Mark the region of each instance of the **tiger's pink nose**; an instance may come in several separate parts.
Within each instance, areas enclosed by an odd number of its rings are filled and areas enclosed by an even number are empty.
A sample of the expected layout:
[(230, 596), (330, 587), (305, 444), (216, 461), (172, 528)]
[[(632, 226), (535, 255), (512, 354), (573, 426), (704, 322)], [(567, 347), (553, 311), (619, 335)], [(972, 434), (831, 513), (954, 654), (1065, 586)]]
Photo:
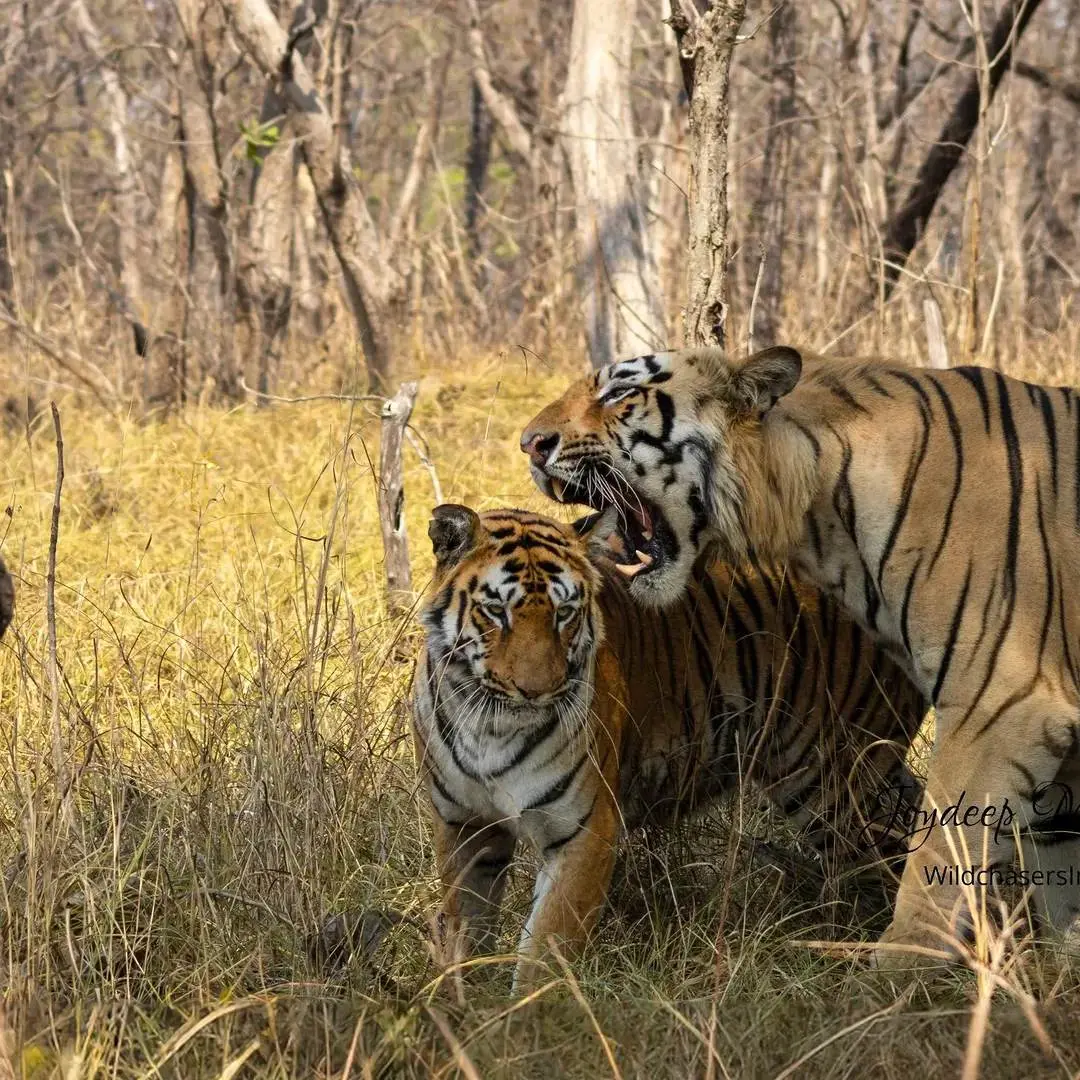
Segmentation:
[(526, 430), (521, 439), (521, 450), (529, 455), (532, 462), (540, 468), (545, 466), (559, 445), (559, 438), (558, 434), (532, 433)]

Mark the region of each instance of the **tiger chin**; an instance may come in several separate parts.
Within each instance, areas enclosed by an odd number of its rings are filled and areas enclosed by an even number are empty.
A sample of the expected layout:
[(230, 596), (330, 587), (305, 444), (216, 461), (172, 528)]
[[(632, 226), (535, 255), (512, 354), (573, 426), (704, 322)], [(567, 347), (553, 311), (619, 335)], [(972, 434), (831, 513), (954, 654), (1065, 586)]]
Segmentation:
[(494, 947), (507, 874), (518, 842), (530, 844), (541, 856), (531, 907), (520, 937), (514, 987), (524, 991), (550, 970), (551, 942), (568, 958), (583, 949), (607, 897), (619, 836), (640, 823), (667, 823), (748, 780), (759, 785), (830, 861), (847, 866), (874, 861), (899, 849), (886, 834), (893, 801), (917, 802), (920, 789), (903, 760), (925, 712), (925, 702), (901, 670), (819, 594), (763, 572), (735, 573), (721, 564), (695, 575), (689, 598), (662, 616), (636, 606), (614, 564), (623, 556), (616, 517), (598, 514), (569, 526), (519, 509), (477, 513), (461, 505), (436, 507), (429, 528), (436, 563), (432, 591), (421, 616), (426, 633), (414, 684), (413, 728), (420, 771), (432, 813), (436, 857), (445, 892), (439, 920), (444, 957), (456, 962)]
[[(951, 882), (955, 870), (1009, 867), (1020, 853), (1034, 885), (1034, 905), (1041, 927), (1075, 942), (1080, 921), (1080, 614), (1080, 395), (1073, 388), (1027, 384), (986, 368), (920, 369), (885, 360), (825, 358), (780, 345), (739, 359), (716, 349), (688, 349), (617, 362), (574, 384), (530, 422), (520, 441), (543, 491), (620, 514), (632, 591), (645, 602), (669, 603), (687, 587), (689, 556), (715, 542), (728, 558), (757, 557), (788, 565), (826, 593), (898, 657), (936, 710), (936, 738), (926, 784), (925, 813), (964, 804), (982, 809), (970, 819), (933, 830), (907, 860), (893, 918), (874, 959), (882, 965), (907, 965), (914, 956), (952, 958), (966, 953), (981, 899)], [(639, 545), (644, 507), (655, 536), (665, 521), (678, 546), (676, 559)], [(1011, 807), (1020, 836), (989, 828), (984, 819)]]

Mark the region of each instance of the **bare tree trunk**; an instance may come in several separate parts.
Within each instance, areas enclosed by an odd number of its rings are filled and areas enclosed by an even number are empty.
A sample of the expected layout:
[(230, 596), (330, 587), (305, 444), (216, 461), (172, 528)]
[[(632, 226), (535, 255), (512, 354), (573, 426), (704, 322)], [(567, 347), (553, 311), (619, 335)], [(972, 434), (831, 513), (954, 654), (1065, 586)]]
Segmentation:
[[(1012, 336), (1012, 351), (1017, 354), (1024, 348), (1024, 321), (1027, 310), (1027, 269), (1024, 258), (1024, 182), (1028, 172), (1026, 147), (1019, 137), (1018, 127), (1005, 142), (1000, 158), (1000, 183), (996, 185), (1000, 195), (998, 206), (999, 241), (1007, 275), (1009, 303), (1009, 329)], [(1004, 112), (1009, 115), (1019, 96), (1020, 85), (1013, 81), (1005, 90)]]
[(295, 202), (292, 210), (294, 275), (291, 325), (298, 325), (309, 339), (321, 339), (324, 334), (327, 314), (329, 290), (333, 289), (324, 259), (324, 249), (318, 224), (319, 211), (317, 199), (307, 171), (298, 167), (294, 175)]
[(990, 134), (987, 130), (987, 120), (990, 104), (989, 71), (990, 59), (987, 53), (981, 18), (983, 0), (972, 0), (968, 12), (975, 46), (978, 93), (978, 113), (973, 133), (974, 145), (969, 171), (963, 223), (967, 261), (967, 286), (960, 338), (961, 355), (969, 362), (978, 362), (978, 350), (980, 311), (979, 278), (984, 192), (984, 174), (990, 150)]
[(473, 80), (488, 109), (505, 134), (511, 151), (525, 162), (531, 164), (534, 147), (531, 134), (522, 122), (512, 101), (495, 87), (486, 56), (484, 36), (481, 24), (478, 0), (469, 0), (470, 24), (468, 43), (473, 64), (472, 71)]
[(113, 67), (96, 26), (82, 0), (73, 0), (70, 12), (86, 47), (98, 61), (108, 103), (109, 129), (112, 138), (116, 184), (116, 206), (121, 289), (126, 310), (122, 313), (132, 322), (138, 343), (141, 331), (144, 338), (146, 316), (139, 260), (138, 191), (136, 171), (128, 140), (127, 125), (128, 98)]
[[(15, 282), (10, 233), (14, 182), (11, 166), (14, 158), (15, 134), (6, 123), (0, 126), (0, 301), (14, 314), (16, 306), (14, 292)], [(0, 29), (0, 102), (6, 115), (13, 115), (16, 109), (15, 62), (25, 42), (26, 30), (26, 11), (23, 4), (15, 4), (10, 7), (6, 26)]]
[(863, 106), (862, 110), (863, 148), (861, 176), (864, 188), (863, 197), (866, 203), (869, 220), (873, 222), (884, 221), (887, 215), (885, 174), (881, 160), (880, 133), (878, 123), (878, 86), (881, 66), (877, 52), (877, 43), (872, 26), (866, 25), (858, 40), (856, 50), (856, 63), (862, 85)]
[(999, 206), (1000, 244), (1008, 269), (1009, 303), (1012, 326), (1019, 339), (1027, 305), (1027, 284), (1024, 252), (1023, 183), (1027, 170), (1026, 156), (1019, 141), (1009, 140), (1006, 144), (1001, 160), (1000, 202)]
[[(224, 216), (226, 195), (219, 156), (212, 86), (213, 58), (208, 52), (207, 34), (213, 31), (208, 24), (216, 14), (204, 0), (178, 0), (178, 11), (187, 46), (179, 60), (181, 96), (181, 121), (187, 145), (186, 151), (188, 166), (200, 198), (209, 212), (217, 216)], [(219, 263), (222, 257), (214, 250)]]
[(453, 48), (448, 48), (437, 64), (431, 57), (425, 67), (425, 91), (427, 98), (427, 113), (419, 128), (407, 172), (401, 185), (399, 198), (390, 222), (388, 244), (391, 251), (396, 250), (403, 237), (421, 188), (433, 146), (437, 138), (440, 124), (450, 63), (453, 56)]
[(470, 99), (470, 132), (465, 161), (464, 221), (469, 258), (477, 261), (482, 251), (479, 233), (479, 226), (483, 208), (483, 194), (491, 152), (493, 131), (492, 115), (485, 103), (479, 86), (474, 75), (471, 82)]
[(1037, 267), (1038, 279), (1034, 277), (1035, 267), (1028, 267), (1033, 276), (1029, 285), (1031, 295), (1036, 296), (1041, 292), (1052, 293), (1051, 281), (1065, 268), (1057, 254), (1057, 250), (1069, 250), (1076, 243), (1074, 233), (1055, 205), (1054, 188), (1047, 170), (1054, 151), (1057, 134), (1050, 110), (1043, 108), (1035, 128), (1031, 158), (1028, 167), (1030, 182), (1035, 198), (1030, 214), (1039, 212), (1045, 237), (1040, 245), (1043, 255)]
[[(259, 117), (260, 132), (276, 129), (277, 138), (264, 140), (254, 151), (255, 166), (250, 180), (248, 216), (238, 255), (237, 294), (254, 344), (256, 385), (261, 395), (256, 401), (265, 405), (273, 371), (277, 367), (280, 346), (288, 329), (292, 313), (295, 251), (298, 156), (287, 116), (288, 107), (281, 87), (273, 82), (265, 91)], [(327, 0), (316, 0), (310, 6), (303, 0), (294, 7), (289, 31), (296, 56), (306, 61), (315, 43), (314, 27), (328, 12)], [(332, 57), (325, 58), (323, 85), (334, 80), (326, 65), (333, 62)], [(331, 124), (337, 136), (340, 118), (335, 116)]]
[(835, 184), (838, 154), (831, 133), (827, 133), (822, 143), (822, 161), (815, 206), (815, 242), (817, 295), (819, 302), (824, 300), (828, 286), (830, 266), (830, 230), (833, 206), (835, 199)]
[(949, 367), (948, 353), (942, 313), (936, 299), (931, 296), (923, 300), (924, 320), (927, 340), (928, 358), (928, 366), (937, 369), (945, 369)]
[(373, 386), (380, 389), (386, 386), (390, 350), (387, 329), (404, 300), (404, 278), (382, 250), (376, 228), (354, 174), (346, 145), (338, 147), (331, 120), (303, 62), (294, 53), (293, 43), (264, 0), (238, 0), (231, 9), (237, 35), (268, 78), (279, 80), (330, 239), (339, 263)]
[(14, 267), (11, 251), (10, 227), (11, 203), (11, 172), (8, 165), (10, 159), (7, 147), (4, 143), (4, 134), (0, 132), (0, 302), (14, 312)]
[[(980, 75), (975, 71), (969, 77), (936, 141), (929, 149), (906, 201), (887, 223), (883, 254), (888, 261), (885, 270), (887, 291), (895, 284), (907, 259), (923, 232), (940, 195), (962, 156), (980, 118)], [(1002, 78), (1010, 66), (1013, 51), (1043, 0), (1009, 0), (997, 19), (986, 50), (990, 65), (987, 94), (989, 106)]]
[(327, 11), (333, 20), (331, 28), (331, 38), (328, 50), (327, 61), (331, 66), (326, 82), (329, 88), (332, 121), (338, 150), (346, 137), (347, 125), (346, 103), (351, 90), (350, 69), (354, 37), (352, 21), (342, 21), (340, 4), (336, 3)]
[[(749, 294), (747, 272), (752, 258), (746, 257), (748, 236), (752, 223), (745, 209), (746, 201), (744, 195), (747, 160), (740, 163), (736, 155), (729, 157), (727, 172), (727, 214), (726, 245), (731, 255), (728, 268), (729, 274), (724, 285), (725, 296), (745, 297)], [(745, 140), (741, 125), (743, 118), (739, 102), (729, 98), (727, 142), (729, 147), (738, 146)], [(725, 326), (725, 335), (733, 342), (738, 336), (738, 312), (728, 312), (730, 323)], [(686, 269), (685, 251), (680, 262), (680, 294), (684, 290)], [(684, 190), (689, 192), (689, 167)], [(750, 272), (756, 274), (757, 264), (756, 259)], [(735, 253), (745, 253), (743, 258), (735, 257)], [(749, 107), (746, 112), (752, 117)]]
[(154, 313), (154, 341), (143, 361), (142, 396), (145, 402), (182, 401), (185, 392), (189, 324), (192, 300), (192, 271), (195, 236), (196, 193), (190, 172), (185, 166), (185, 146), (180, 118), (180, 95), (175, 86), (169, 103), (173, 118), (171, 132), (174, 142), (167, 152), (162, 171), (153, 230), (153, 274), (150, 294)]
[[(191, 242), (194, 246), (200, 222), (205, 229), (217, 277), (217, 295), (208, 287), (213, 281), (196, 273), (194, 249), (188, 267), (188, 300), (202, 320), (205, 338), (194, 344), (189, 339), (194, 329), (190, 309), (186, 316), (178, 363), (186, 369), (186, 357), (193, 346), (204, 353), (212, 353), (213, 359), (206, 365), (225, 394), (234, 395), (238, 388), (233, 334), (227, 330), (236, 284), (230, 228), (230, 193), (222, 165), (221, 139), (215, 115), (215, 90), (214, 65), (222, 26), (219, 8), (206, 0), (178, 0), (177, 9), (186, 44), (177, 63), (177, 80), (180, 92), (180, 121), (183, 157), (189, 191), (195, 196), (190, 220)], [(177, 376), (181, 398), (186, 394), (186, 370)]]
[(641, 177), (630, 99), (632, 50), (636, 4), (633, 0), (575, 0), (569, 66), (563, 97), (563, 147), (570, 166), (575, 198), (577, 254), (589, 356), (595, 368), (614, 359), (654, 351), (666, 338), (656, 262), (646, 225), (648, 186)]
[(262, 163), (253, 196), (246, 237), (240, 247), (243, 254), (239, 264), (238, 283), (257, 347), (253, 350), (257, 364), (256, 378), (259, 391), (265, 395), (270, 389), (272, 372), (277, 366), (279, 347), (288, 327), (293, 297), (295, 212), (297, 204), (297, 162), (293, 140), (285, 136)]
[(727, 168), (728, 164), (728, 96), (730, 65), (737, 33), (745, 12), (745, 0), (719, 0), (700, 16), (694, 26), (672, 21), (680, 40), (684, 76), (691, 91), (690, 127), (691, 139), (689, 201), (689, 250), (687, 264), (687, 304), (684, 315), (684, 337), (687, 345), (724, 345), (726, 320), (725, 275), (728, 258)]
[(795, 86), (796, 12), (791, 2), (782, 4), (775, 12), (770, 22), (770, 49), (773, 71), (768, 118), (769, 125), (764, 149), (759, 192), (752, 219), (759, 225), (759, 239), (764, 260), (754, 326), (750, 327), (750, 337), (768, 343), (774, 342), (779, 321), (783, 286), (783, 254), (786, 236), (787, 202), (793, 133), (792, 120), (795, 115)]
[[(665, 325), (670, 328), (672, 320), (671, 300), (681, 293), (683, 256), (685, 248), (685, 156), (676, 151), (682, 142), (685, 112), (679, 100), (681, 80), (678, 61), (678, 49), (669, 26), (664, 33), (663, 95), (655, 146), (652, 151), (649, 178), (650, 230), (658, 268), (659, 294), (664, 304)], [(664, 0), (662, 7), (663, 21), (670, 23), (670, 0)]]

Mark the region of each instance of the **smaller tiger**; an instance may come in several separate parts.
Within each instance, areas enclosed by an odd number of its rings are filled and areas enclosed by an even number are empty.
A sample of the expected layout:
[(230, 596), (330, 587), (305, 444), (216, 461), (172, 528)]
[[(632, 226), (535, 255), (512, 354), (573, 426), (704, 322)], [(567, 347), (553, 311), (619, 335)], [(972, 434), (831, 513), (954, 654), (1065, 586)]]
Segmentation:
[(437, 860), (446, 891), (442, 915), (448, 938), (465, 949), (491, 950), (508, 870), (518, 839), (528, 840), (543, 857), (521, 939), (515, 987), (532, 982), (550, 937), (569, 954), (580, 949), (606, 900), (619, 832), (646, 822), (667, 822), (749, 779), (804, 828), (808, 839), (850, 861), (867, 857), (868, 821), (882, 814), (881, 792), (917, 804), (920, 791), (903, 758), (925, 714), (925, 702), (898, 665), (822, 595), (760, 570), (735, 573), (721, 564), (695, 574), (691, 591), (677, 607), (662, 613), (636, 606), (611, 557), (618, 524), (599, 514), (573, 527), (516, 509), (476, 513), (460, 505), (437, 506), (429, 526), (436, 562), (432, 595), (421, 617), (427, 633), (415, 680), (413, 715), (417, 753), (433, 816)]

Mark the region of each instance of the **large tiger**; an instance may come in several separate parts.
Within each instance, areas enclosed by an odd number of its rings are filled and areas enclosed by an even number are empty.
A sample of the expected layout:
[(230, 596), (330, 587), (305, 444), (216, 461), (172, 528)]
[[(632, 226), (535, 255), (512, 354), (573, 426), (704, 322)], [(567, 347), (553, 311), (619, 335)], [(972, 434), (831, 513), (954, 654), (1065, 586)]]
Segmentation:
[(1080, 834), (1072, 805), (1080, 784), (1080, 398), (1072, 389), (1034, 386), (976, 366), (934, 371), (878, 361), (825, 359), (776, 346), (735, 362), (719, 350), (693, 349), (617, 362), (576, 383), (529, 424), (521, 440), (542, 489), (566, 501), (618, 507), (631, 555), (623, 562), (634, 595), (646, 603), (667, 604), (684, 591), (696, 552), (715, 541), (728, 558), (789, 560), (905, 660), (916, 682), (936, 706), (936, 745), (930, 761), (923, 812), (927, 831), (906, 862), (893, 919), (877, 953), (878, 962), (896, 962), (905, 953), (950, 952), (972, 925), (960, 884), (981, 868), (980, 885), (1012, 861), (1017, 828), (1027, 838), (1021, 849), (1040, 913), (1053, 928), (1068, 929), (1080, 908)]
[(695, 576), (683, 600), (664, 614), (637, 607), (609, 559), (608, 545), (618, 540), (610, 521), (593, 520), (571, 527), (519, 509), (476, 513), (460, 505), (437, 506), (429, 527), (436, 563), (432, 593), (421, 617), (427, 633), (414, 688), (414, 730), (419, 761), (433, 812), (437, 859), (446, 890), (443, 913), (449, 939), (488, 949), (516, 840), (527, 839), (543, 856), (532, 905), (521, 938), (517, 985), (527, 982), (551, 935), (572, 952), (582, 944), (607, 894), (619, 832), (648, 821), (665, 822), (748, 779), (804, 828), (808, 839), (849, 862), (876, 858), (874, 822), (885, 825), (901, 799), (918, 801), (920, 789), (904, 765), (904, 755), (925, 714), (924, 700), (898, 665), (822, 595), (765, 573), (734, 573), (720, 565)]

